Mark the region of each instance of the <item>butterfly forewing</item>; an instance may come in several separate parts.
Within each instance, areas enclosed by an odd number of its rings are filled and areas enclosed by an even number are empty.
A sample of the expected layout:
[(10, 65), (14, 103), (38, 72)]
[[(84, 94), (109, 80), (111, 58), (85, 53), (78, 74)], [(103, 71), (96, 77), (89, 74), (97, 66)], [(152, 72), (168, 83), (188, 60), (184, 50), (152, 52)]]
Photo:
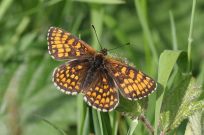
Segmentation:
[(101, 72), (99, 72), (97, 76), (99, 77), (91, 84), (89, 85), (91, 86), (84, 90), (84, 98), (87, 103), (94, 108), (101, 111), (105, 111), (104, 112), (113, 110), (118, 104), (119, 102), (118, 93), (116, 89), (112, 80), (108, 74)]
[(81, 40), (67, 32), (59, 28), (54, 27), (50, 27), (50, 28), (48, 31), (47, 39), (48, 43), (48, 50), (52, 58), (59, 60), (67, 59), (71, 59), (80, 57), (84, 56), (82, 57), (93, 55), (95, 52), (96, 51), (87, 44)]
[(55, 69), (53, 75), (53, 81), (54, 83), (61, 91), (66, 93), (67, 94), (75, 95), (76, 94), (80, 92), (81, 92), (81, 85), (84, 80), (86, 73), (88, 69), (88, 63), (86, 62), (80, 62), (76, 60), (77, 61), (73, 61), (66, 64), (63, 64)]
[(142, 72), (126, 64), (116, 60), (111, 59), (107, 59), (106, 65), (108, 70), (115, 82), (121, 92), (124, 97), (130, 100), (135, 100), (140, 99), (147, 96), (149, 94), (153, 92), (156, 88), (156, 82), (151, 78), (146, 75)]

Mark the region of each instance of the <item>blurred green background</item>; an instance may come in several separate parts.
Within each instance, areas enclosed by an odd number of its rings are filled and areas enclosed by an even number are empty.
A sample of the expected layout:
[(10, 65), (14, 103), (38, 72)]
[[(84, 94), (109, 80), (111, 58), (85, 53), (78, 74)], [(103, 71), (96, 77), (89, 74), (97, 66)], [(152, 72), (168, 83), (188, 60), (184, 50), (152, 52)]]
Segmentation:
[[(80, 132), (80, 123), (87, 120), (85, 114), (86, 104), (82, 103), (81, 96), (69, 96), (57, 91), (51, 80), (54, 68), (63, 63), (52, 59), (48, 53), (46, 37), (49, 27), (53, 26), (62, 28), (81, 38), (93, 47), (99, 49), (98, 43), (91, 27), (91, 23), (95, 26), (101, 42), (104, 48), (111, 49), (129, 42), (134, 44), (108, 52), (123, 59), (127, 58), (130, 63), (136, 65), (136, 67), (157, 80), (159, 57), (164, 50), (182, 50), (187, 51), (188, 45), (188, 40), (192, 6), (193, 0), (150, 0), (51, 0), (1, 0), (0, 3), (0, 99), (0, 135), (5, 135), (9, 134), (16, 135), (43, 135), (47, 134), (51, 135), (62, 134), (72, 135), (79, 134), (87, 134), (84, 132)], [(193, 39), (191, 52), (192, 64), (192, 73), (193, 77), (201, 79), (200, 84), (202, 89), (203, 84), (204, 66), (204, 0), (197, 0), (195, 11), (194, 26), (192, 34)], [(114, 134), (118, 134), (122, 135), (127, 133), (132, 121), (129, 118), (122, 116), (120, 112), (115, 111), (110, 114), (110, 120), (112, 125), (116, 131), (110, 131)], [(152, 104), (148, 108), (147, 116), (152, 124), (154, 123), (154, 109), (156, 98), (155, 93), (149, 97)], [(143, 125), (140, 122), (133, 134), (149, 134)], [(91, 131), (87, 133), (95, 133), (96, 125), (90, 121), (82, 125)], [(176, 134), (184, 134), (187, 121), (183, 121)], [(89, 117), (95, 114), (89, 107)], [(113, 122), (116, 115), (117, 121)], [(104, 112), (100, 115), (107, 115)]]

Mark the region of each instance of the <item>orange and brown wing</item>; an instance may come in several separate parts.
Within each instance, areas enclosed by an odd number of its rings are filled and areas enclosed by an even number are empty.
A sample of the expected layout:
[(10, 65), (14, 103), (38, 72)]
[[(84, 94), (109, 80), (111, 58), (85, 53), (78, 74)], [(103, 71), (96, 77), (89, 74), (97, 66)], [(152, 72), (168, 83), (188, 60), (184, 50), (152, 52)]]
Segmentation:
[(109, 74), (99, 72), (98, 74), (98, 78), (93, 82), (91, 83), (89, 88), (88, 88), (83, 91), (84, 95), (84, 100), (91, 106), (96, 109), (104, 112), (111, 111), (115, 108), (116, 108), (119, 102), (119, 97), (118, 92), (115, 87), (114, 83), (110, 76), (107, 75)]
[(130, 100), (136, 100), (145, 97), (151, 93), (156, 89), (157, 85), (155, 81), (151, 78), (142, 72), (126, 64), (119, 61), (107, 58), (106, 65), (107, 68), (109, 73), (112, 77), (120, 90), (120, 91), (124, 97)]
[(50, 27), (50, 28), (48, 31), (47, 39), (48, 45), (48, 49), (49, 53), (52, 57), (53, 59), (62, 60), (67, 59), (71, 59), (83, 56), (89, 56), (94, 54), (95, 52), (95, 50), (87, 44), (81, 40), (80, 40), (76, 37), (65, 31), (59, 28), (55, 27)]
[(84, 62), (79, 62), (76, 60), (77, 61), (73, 61), (66, 64), (63, 64), (55, 69), (53, 73), (53, 81), (56, 87), (61, 91), (67, 94), (75, 95), (76, 94), (81, 92), (81, 85), (84, 80), (86, 73), (88, 69), (88, 63)]

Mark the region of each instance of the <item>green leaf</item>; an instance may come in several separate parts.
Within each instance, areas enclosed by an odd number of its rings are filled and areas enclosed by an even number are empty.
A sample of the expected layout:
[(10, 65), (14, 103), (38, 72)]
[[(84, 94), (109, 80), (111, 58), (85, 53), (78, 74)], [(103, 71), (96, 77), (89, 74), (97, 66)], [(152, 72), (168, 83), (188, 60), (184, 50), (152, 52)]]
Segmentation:
[(155, 135), (157, 135), (158, 123), (160, 116), (161, 105), (162, 105), (164, 94), (166, 89), (167, 83), (170, 77), (170, 75), (176, 63), (179, 58), (180, 55), (185, 52), (180, 51), (176, 51), (166, 50), (160, 55), (159, 61), (158, 78), (158, 83), (162, 85), (158, 87), (157, 90), (158, 97), (156, 102), (155, 117), (155, 125), (154, 123), (155, 131)]
[[(184, 99), (185, 94), (187, 91), (188, 86), (190, 81), (191, 75), (184, 75), (180, 72), (177, 73), (172, 84), (172, 87), (166, 90), (164, 97), (164, 100), (162, 104), (161, 113), (161, 125), (163, 130), (164, 130), (173, 122), (180, 107), (182, 103), (183, 97)], [(162, 115), (164, 114), (165, 116)], [(164, 119), (166, 120), (163, 120)]]
[(195, 112), (200, 110), (204, 108), (204, 100), (198, 100), (199, 97), (202, 91), (200, 87), (197, 84), (195, 80), (196, 79), (191, 79), (191, 81), (186, 92), (182, 93), (185, 96), (182, 98), (182, 102), (180, 106), (179, 107), (178, 112), (177, 112), (173, 122), (170, 127), (170, 129), (174, 129), (178, 127), (178, 126), (182, 121), (195, 113)]
[(131, 101), (127, 99), (126, 99), (120, 95), (119, 100), (120, 98), (120, 102), (117, 108), (115, 109), (118, 111), (126, 114), (126, 115), (131, 117), (134, 116), (134, 117), (139, 115), (147, 109), (147, 106), (148, 98), (144, 98), (140, 100), (136, 101)]

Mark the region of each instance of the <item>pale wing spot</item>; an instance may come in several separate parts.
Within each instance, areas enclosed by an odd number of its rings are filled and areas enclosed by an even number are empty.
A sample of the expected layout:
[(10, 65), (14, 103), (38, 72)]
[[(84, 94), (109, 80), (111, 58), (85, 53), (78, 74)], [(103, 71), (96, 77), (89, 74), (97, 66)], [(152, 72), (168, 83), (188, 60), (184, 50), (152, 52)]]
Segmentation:
[(93, 97), (96, 97), (96, 92), (94, 92), (90, 95)]
[(137, 84), (133, 84), (132, 86), (134, 90), (139, 90), (137, 86), (135, 85)]
[(67, 86), (67, 82), (66, 84), (65, 82), (64, 87), (67, 88), (68, 84)]
[(137, 84), (140, 91), (141, 90), (142, 92), (143, 89), (141, 85), (139, 84)]
[(129, 77), (133, 79), (135, 75), (133, 70), (130, 70)]
[(68, 40), (68, 44), (72, 45), (75, 40), (73, 37), (72, 39)]
[(131, 79), (129, 79), (127, 80), (131, 83), (135, 82)]
[(62, 35), (60, 33), (56, 33), (56, 36), (59, 37)]
[(125, 93), (128, 94), (129, 94), (129, 92), (128, 88), (124, 88)]
[(69, 48), (64, 49), (67, 51), (65, 52), (70, 52), (72, 50)]
[(144, 77), (139, 73), (138, 75), (137, 73), (137, 77), (141, 79)]
[(64, 76), (64, 74), (62, 74), (58, 77), (61, 78), (65, 77)]
[(71, 79), (67, 79), (67, 83), (70, 83), (71, 81)]
[(97, 100), (93, 103), (98, 104), (99, 104), (99, 100)]
[[(57, 44), (56, 47), (58, 48), (62, 48), (64, 46), (61, 44)], [(54, 48), (54, 47), (53, 46), (53, 48)]]
[(54, 41), (55, 44), (61, 44), (61, 41)]
[(55, 37), (55, 40), (60, 40), (60, 37)]
[(129, 84), (128, 88), (130, 92), (133, 91), (133, 87), (130, 85)]
[(78, 49), (81, 48), (81, 45), (79, 41), (75, 47)]
[(82, 69), (82, 66), (80, 65), (77, 66), (78, 69)]
[(78, 51), (76, 51), (76, 56), (80, 56), (80, 52)]
[(118, 78), (119, 74), (117, 71), (114, 75), (115, 75), (116, 78), (117, 76)]
[(127, 69), (128, 68), (124, 67), (121, 69), (121, 72), (125, 74)]
[(59, 54), (60, 53), (63, 53), (64, 51), (64, 49), (58, 49)]
[(126, 84), (130, 84), (129, 83), (127, 79), (124, 79), (124, 83)]
[(63, 55), (64, 54), (60, 53), (59, 52), (58, 57), (62, 57)]
[(144, 82), (147, 86), (148, 82), (147, 79), (146, 81), (145, 79)]
[(144, 89), (146, 86), (142, 81), (141, 84)]
[(71, 85), (74, 86), (77, 84), (74, 82), (72, 82)]
[(109, 104), (110, 100), (107, 96), (106, 101), (107, 104), (108, 102)]
[(64, 78), (60, 81), (65, 82), (66, 80), (66, 78)]
[(101, 99), (101, 95), (99, 95), (95, 98), (98, 99), (100, 100)]
[(102, 98), (100, 102), (100, 103), (104, 104), (105, 102), (105, 98)]

